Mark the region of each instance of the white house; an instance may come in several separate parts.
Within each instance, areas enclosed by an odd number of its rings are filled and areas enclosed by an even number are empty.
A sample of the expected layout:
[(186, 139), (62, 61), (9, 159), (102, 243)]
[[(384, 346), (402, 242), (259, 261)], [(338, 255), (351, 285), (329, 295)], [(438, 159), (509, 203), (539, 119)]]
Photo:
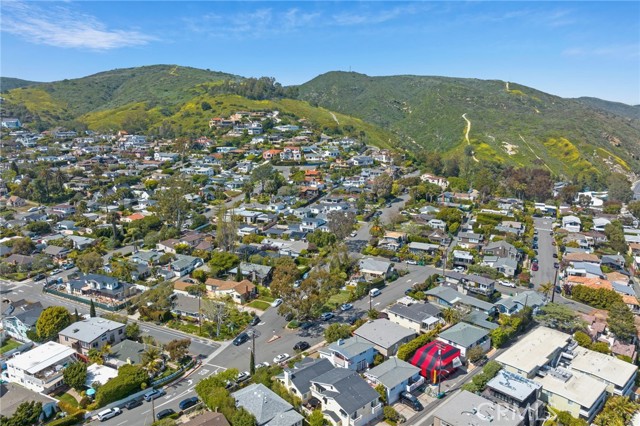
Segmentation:
[(580, 232), (581, 230), (581, 220), (577, 216), (569, 215), (568, 216), (564, 216), (562, 219), (562, 228), (570, 232)]
[(71, 348), (55, 342), (48, 342), (34, 348), (27, 352), (16, 356), (7, 361), (7, 372), (9, 381), (19, 384), (36, 392), (45, 393), (49, 393), (63, 384), (63, 371), (65, 367), (77, 360), (75, 351)]

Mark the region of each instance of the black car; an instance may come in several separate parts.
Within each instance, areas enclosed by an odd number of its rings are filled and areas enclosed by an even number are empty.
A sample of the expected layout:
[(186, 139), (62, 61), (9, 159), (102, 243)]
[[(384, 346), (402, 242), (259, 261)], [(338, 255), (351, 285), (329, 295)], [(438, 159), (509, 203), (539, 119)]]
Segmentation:
[(557, 253), (553, 253), (553, 258), (558, 258), (558, 254)]
[(305, 341), (300, 341), (295, 344), (293, 348), (295, 352), (296, 351), (303, 351), (309, 348), (310, 346), (311, 345), (307, 342)]
[(300, 327), (303, 330), (307, 330), (313, 327), (314, 323), (312, 322), (305, 322), (301, 324)]
[(261, 321), (259, 316), (255, 315), (250, 322), (251, 327), (252, 326), (255, 326), (259, 324), (260, 322)]
[(233, 345), (238, 346), (249, 340), (249, 336), (246, 332), (242, 332), (232, 341)]
[(423, 407), (419, 400), (413, 395), (410, 393), (405, 391), (401, 393), (400, 398), (401, 401), (416, 411), (422, 411)]
[(137, 407), (142, 405), (144, 403), (143, 402), (142, 398), (136, 398), (127, 402), (124, 406), (126, 408), (129, 410), (130, 410)]
[(156, 414), (157, 421), (172, 415), (176, 413), (175, 412), (173, 409), (164, 409)]
[(194, 396), (194, 397), (187, 398), (183, 400), (179, 403), (180, 410), (184, 410), (195, 405), (199, 402), (198, 398)]
[(285, 321), (291, 321), (293, 319), (294, 315), (292, 312), (287, 313), (284, 317)]
[(34, 276), (33, 280), (34, 282), (44, 280), (46, 278), (45, 274), (41, 273), (40, 273), (35, 276)]

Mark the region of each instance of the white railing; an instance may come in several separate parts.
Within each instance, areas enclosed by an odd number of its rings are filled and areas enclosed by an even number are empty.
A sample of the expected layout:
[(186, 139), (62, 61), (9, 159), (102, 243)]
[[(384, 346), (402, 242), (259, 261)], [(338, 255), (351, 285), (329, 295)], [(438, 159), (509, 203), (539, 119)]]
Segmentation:
[(373, 407), (372, 408), (372, 414), (377, 414), (383, 408), (383, 404), (381, 403), (379, 403), (379, 404)]
[(425, 378), (421, 376), (420, 377), (416, 382), (406, 386), (406, 391), (410, 393), (412, 392), (420, 386), (425, 382)]
[(363, 416), (361, 415), (355, 419), (351, 419), (350, 424), (353, 426), (357, 426), (361, 423)]

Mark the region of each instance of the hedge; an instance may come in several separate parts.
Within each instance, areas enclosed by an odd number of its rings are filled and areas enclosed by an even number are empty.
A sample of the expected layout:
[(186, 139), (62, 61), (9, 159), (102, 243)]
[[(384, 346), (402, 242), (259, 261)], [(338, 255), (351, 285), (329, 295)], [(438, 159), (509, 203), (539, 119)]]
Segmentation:
[(120, 400), (137, 391), (141, 390), (141, 385), (148, 382), (148, 373), (140, 366), (126, 364), (120, 367), (118, 371), (118, 376), (108, 381), (98, 389), (95, 399), (95, 403), (97, 407), (101, 407), (112, 402)]
[(47, 426), (69, 426), (74, 425), (83, 421), (84, 421), (85, 411), (81, 410), (72, 415), (68, 415), (62, 418), (56, 419), (48, 423), (47, 422)]
[(398, 358), (404, 361), (408, 361), (414, 354), (418, 349), (434, 340), (440, 330), (440, 326), (428, 333), (423, 334), (408, 342), (400, 346), (397, 353)]

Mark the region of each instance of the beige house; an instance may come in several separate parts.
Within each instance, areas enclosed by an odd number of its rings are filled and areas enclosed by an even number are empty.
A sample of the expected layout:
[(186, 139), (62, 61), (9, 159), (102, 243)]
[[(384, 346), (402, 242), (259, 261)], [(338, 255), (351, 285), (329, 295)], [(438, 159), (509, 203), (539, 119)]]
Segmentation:
[(59, 342), (63, 345), (67, 346), (86, 356), (91, 349), (101, 350), (106, 344), (113, 345), (125, 340), (125, 324), (98, 317), (94, 317), (84, 320), (75, 322), (59, 332)]
[(249, 280), (245, 279), (240, 282), (219, 280), (217, 279), (210, 278), (205, 282), (208, 297), (216, 299), (221, 299), (229, 296), (233, 302), (240, 304), (245, 302), (251, 299), (257, 295), (256, 286)]

